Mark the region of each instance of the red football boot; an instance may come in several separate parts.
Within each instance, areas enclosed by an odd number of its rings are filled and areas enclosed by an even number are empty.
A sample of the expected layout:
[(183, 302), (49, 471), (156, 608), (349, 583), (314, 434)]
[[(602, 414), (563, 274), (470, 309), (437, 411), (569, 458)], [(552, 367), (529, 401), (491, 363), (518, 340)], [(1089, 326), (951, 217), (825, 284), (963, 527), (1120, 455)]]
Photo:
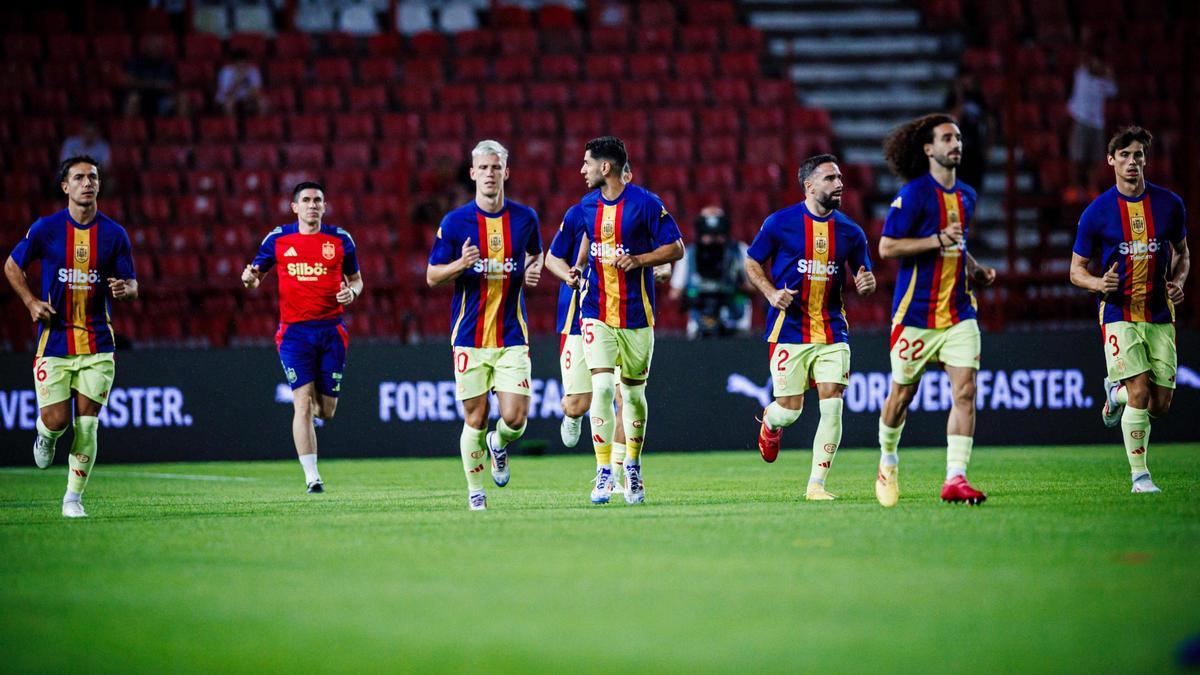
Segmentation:
[(782, 428), (773, 431), (769, 430), (765, 420), (760, 420), (761, 424), (758, 439), (758, 445), (762, 459), (768, 463), (772, 463), (776, 460), (781, 446)]
[(946, 481), (943, 486), (941, 494), (941, 499), (946, 502), (957, 503), (964, 502), (971, 505), (977, 505), (983, 503), (987, 498), (985, 494), (973, 488), (964, 476), (960, 475)]

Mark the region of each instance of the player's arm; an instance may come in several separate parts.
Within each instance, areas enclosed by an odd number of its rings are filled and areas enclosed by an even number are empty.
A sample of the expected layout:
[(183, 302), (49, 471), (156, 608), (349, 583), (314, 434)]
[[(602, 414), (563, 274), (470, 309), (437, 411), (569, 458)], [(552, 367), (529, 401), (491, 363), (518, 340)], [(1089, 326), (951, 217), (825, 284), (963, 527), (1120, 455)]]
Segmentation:
[(5, 275), (10, 285), (30, 312), (31, 318), (33, 322), (47, 320), (56, 313), (52, 305), (37, 298), (29, 288), (25, 272), (12, 256), (8, 256), (4, 267)]
[(654, 267), (679, 260), (684, 256), (685, 250), (682, 239), (676, 239), (647, 253), (636, 255), (626, 254), (618, 257), (615, 262), (616, 267), (626, 271), (630, 271), (645, 267)]
[(982, 265), (968, 252), (966, 255), (966, 270), (969, 277), (976, 283), (982, 286), (989, 286), (995, 281), (997, 274), (995, 268)]
[(355, 301), (361, 294), (363, 289), (363, 283), (361, 271), (357, 271), (352, 274), (345, 276), (342, 282), (339, 290), (335, 297), (338, 303), (344, 305), (348, 305)]
[(926, 237), (913, 237), (897, 238), (886, 236), (880, 236), (879, 251), (881, 258), (888, 259), (908, 257), (957, 245), (962, 233), (961, 226), (957, 224), (952, 224), (945, 229)]
[(1175, 254), (1166, 287), (1169, 298), (1173, 304), (1177, 305), (1181, 304), (1184, 298), (1183, 288), (1190, 270), (1190, 255), (1186, 237), (1177, 242), (1172, 244)]
[(256, 264), (247, 264), (242, 273), (241, 280), (245, 288), (254, 289), (260, 285), (262, 279), (265, 274)]
[(129, 279), (122, 279), (114, 277), (107, 278), (112, 296), (116, 300), (130, 301), (137, 298), (139, 288), (137, 280), (133, 278)]
[(480, 260), (480, 250), (468, 236), (461, 249), (459, 259), (443, 264), (429, 264), (427, 268), (427, 284), (431, 287), (436, 287), (455, 280)]
[(1069, 275), (1070, 280), (1073, 285), (1089, 291), (1105, 294), (1116, 292), (1120, 285), (1120, 278), (1117, 272), (1118, 263), (1114, 262), (1110, 269), (1102, 276), (1097, 276), (1088, 271), (1090, 260), (1073, 251)]
[(776, 288), (774, 283), (769, 279), (761, 263), (748, 255), (745, 260), (745, 268), (748, 280), (767, 300), (772, 307), (784, 311), (792, 302), (798, 291), (794, 289)]

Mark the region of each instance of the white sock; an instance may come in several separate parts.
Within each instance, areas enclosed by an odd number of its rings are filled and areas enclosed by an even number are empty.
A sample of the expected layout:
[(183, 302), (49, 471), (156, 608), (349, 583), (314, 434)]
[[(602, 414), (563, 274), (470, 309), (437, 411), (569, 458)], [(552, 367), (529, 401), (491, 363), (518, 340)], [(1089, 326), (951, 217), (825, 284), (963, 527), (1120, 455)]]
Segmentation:
[(63, 500), (64, 503), (73, 502), (81, 502), (81, 493), (68, 490), (65, 494)]
[(306, 483), (311, 483), (320, 480), (320, 475), (317, 469), (317, 453), (312, 453), (299, 456), (299, 460), (304, 471)]

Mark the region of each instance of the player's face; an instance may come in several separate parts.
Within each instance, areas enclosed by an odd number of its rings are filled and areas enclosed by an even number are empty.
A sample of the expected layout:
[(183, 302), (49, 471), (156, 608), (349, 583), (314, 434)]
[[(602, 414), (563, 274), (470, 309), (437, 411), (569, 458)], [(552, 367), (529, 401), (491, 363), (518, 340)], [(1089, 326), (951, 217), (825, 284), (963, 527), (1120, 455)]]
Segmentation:
[(584, 178), (589, 189), (594, 189), (602, 186), (605, 182), (603, 168), (607, 162), (592, 157), (590, 150), (586, 150), (581, 171)]
[(475, 156), (470, 171), (470, 176), (477, 186), (477, 195), (489, 198), (494, 198), (501, 194), (504, 184), (508, 177), (508, 170), (497, 154)]
[(1146, 160), (1145, 148), (1141, 142), (1135, 140), (1124, 148), (1120, 148), (1107, 158), (1108, 163), (1114, 168), (1117, 181), (1125, 181), (1131, 183), (1136, 183), (1142, 179)]
[(68, 195), (70, 202), (80, 206), (91, 206), (95, 204), (100, 187), (100, 181), (97, 166), (86, 163), (79, 163), (71, 166), (68, 171), (66, 180), (61, 183), (61, 187), (64, 193)]
[(299, 193), (291, 205), (293, 211), (301, 221), (308, 225), (320, 224), (326, 209), (326, 203), (322, 191), (314, 188), (307, 188)]
[(944, 123), (935, 127), (933, 131), (933, 142), (925, 145), (925, 153), (944, 168), (956, 168), (960, 165), (963, 144), (961, 131), (955, 123)]
[(836, 163), (826, 162), (818, 166), (805, 182), (806, 193), (814, 198), (823, 208), (831, 210), (840, 207), (843, 189), (842, 175)]

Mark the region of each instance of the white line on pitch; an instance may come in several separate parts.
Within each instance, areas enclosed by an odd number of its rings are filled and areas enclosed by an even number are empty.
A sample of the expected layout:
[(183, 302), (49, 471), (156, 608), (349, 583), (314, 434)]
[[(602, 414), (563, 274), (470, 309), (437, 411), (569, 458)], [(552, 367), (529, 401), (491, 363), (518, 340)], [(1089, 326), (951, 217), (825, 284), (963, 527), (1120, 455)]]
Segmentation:
[[(112, 472), (104, 471), (103, 476), (119, 476), (145, 478), (155, 478), (202, 481), (254, 481), (257, 479), (251, 477), (191, 474), (184, 474), (157, 472), (118, 471)], [(7, 474), (34, 475), (47, 473), (46, 470), (22, 468), (11, 468), (7, 469), (0, 469), (0, 475)]]

